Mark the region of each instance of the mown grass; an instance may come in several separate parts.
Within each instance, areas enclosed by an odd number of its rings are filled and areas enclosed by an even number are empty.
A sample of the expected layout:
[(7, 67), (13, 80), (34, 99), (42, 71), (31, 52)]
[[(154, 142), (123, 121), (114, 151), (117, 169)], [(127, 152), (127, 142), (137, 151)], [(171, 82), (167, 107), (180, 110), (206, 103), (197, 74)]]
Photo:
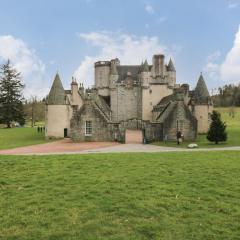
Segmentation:
[(7, 149), (25, 146), (43, 143), (45, 142), (44, 132), (40, 133), (37, 132), (37, 128), (19, 128), (1, 129), (0, 127), (0, 149)]
[(239, 203), (240, 195), (240, 177), (239, 173), (240, 165), (239, 152), (185, 152), (183, 153), (142, 154), (106, 154), (46, 156), (0, 156), (0, 239), (45, 239), (83, 239), (148, 239), (179, 239), (204, 239), (231, 240), (240, 238), (240, 207)]
[[(216, 110), (221, 113), (222, 120), (226, 122), (227, 126), (228, 140), (225, 142), (220, 142), (220, 143), (216, 145), (215, 143), (209, 142), (206, 138), (206, 134), (202, 134), (198, 136), (197, 140), (193, 142), (196, 142), (200, 148), (206, 148), (221, 147), (240, 146), (240, 108), (235, 108), (235, 116), (233, 119), (229, 114), (229, 108), (217, 108), (214, 110)], [(152, 144), (156, 145), (174, 147), (183, 148), (185, 148), (194, 141), (185, 141), (179, 145), (177, 145), (176, 141), (171, 141), (169, 142), (155, 142)]]

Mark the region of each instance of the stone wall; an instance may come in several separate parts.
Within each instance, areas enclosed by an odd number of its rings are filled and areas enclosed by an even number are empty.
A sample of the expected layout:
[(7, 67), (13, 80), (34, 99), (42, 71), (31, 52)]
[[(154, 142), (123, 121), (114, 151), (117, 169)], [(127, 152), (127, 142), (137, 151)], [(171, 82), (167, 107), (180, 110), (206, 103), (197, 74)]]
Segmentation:
[(211, 114), (213, 110), (213, 106), (211, 105), (197, 105), (193, 107), (195, 108), (194, 109), (193, 113), (196, 118), (197, 118), (198, 122), (198, 133), (207, 133), (208, 130), (210, 125), (210, 114)]
[(110, 62), (106, 61), (99, 62), (95, 63), (95, 87), (98, 88), (107, 88), (109, 87), (109, 83), (110, 67)]
[(64, 128), (67, 128), (69, 134), (70, 126), (70, 120), (72, 116), (72, 109), (70, 105), (46, 105), (45, 118), (45, 136), (47, 139), (50, 138), (63, 138), (64, 136)]
[(142, 130), (143, 132), (143, 136), (145, 140), (146, 143), (150, 143), (149, 142), (162, 140), (162, 125), (158, 123), (153, 124), (148, 121), (143, 121), (139, 119), (131, 119), (127, 121), (121, 121), (119, 125), (118, 126), (118, 141), (125, 143), (125, 134), (126, 130)]
[(141, 88), (142, 87), (138, 86), (127, 87), (123, 85), (119, 85), (114, 89), (111, 90), (111, 103), (112, 117), (112, 121), (117, 122), (124, 120), (127, 120), (133, 118), (141, 118), (142, 101)]
[(168, 85), (152, 84), (147, 88), (143, 88), (142, 93), (142, 117), (140, 117), (144, 120), (147, 120), (152, 121), (153, 119), (152, 112), (153, 106), (154, 106), (159, 103), (161, 99), (173, 93), (173, 89), (169, 88)]
[[(82, 108), (74, 113), (74, 114), (71, 120), (71, 134), (70, 132), (71, 137), (74, 142), (83, 141), (110, 141), (114, 140), (114, 135), (110, 124), (109, 126), (107, 122), (104, 118), (94, 106), (92, 102), (90, 101), (86, 101)], [(88, 137), (85, 133), (85, 127), (86, 121), (91, 121), (92, 123), (92, 135)]]
[(196, 139), (197, 135), (197, 121), (188, 108), (184, 103), (183, 101), (178, 101), (175, 106), (173, 110), (165, 120), (163, 124), (163, 138), (169, 140), (176, 140), (176, 134), (179, 129), (181, 131), (183, 135), (185, 140), (192, 140)]

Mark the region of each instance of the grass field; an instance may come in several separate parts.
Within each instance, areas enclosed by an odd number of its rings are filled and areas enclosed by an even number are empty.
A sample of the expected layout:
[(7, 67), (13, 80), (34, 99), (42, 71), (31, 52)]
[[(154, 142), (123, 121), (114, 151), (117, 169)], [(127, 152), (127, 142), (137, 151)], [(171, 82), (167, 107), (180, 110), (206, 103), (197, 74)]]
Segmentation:
[(1, 129), (0, 127), (0, 149), (7, 149), (24, 146), (32, 145), (46, 142), (44, 137), (44, 133), (38, 133), (36, 128), (21, 128)]
[[(227, 142), (220, 142), (220, 143), (216, 145), (215, 143), (210, 142), (206, 139), (206, 135), (199, 135), (196, 141), (195, 141), (198, 145), (200, 147), (204, 148), (219, 147), (236, 146), (240, 146), (240, 108), (236, 108), (235, 111), (235, 117), (233, 118), (229, 116), (229, 108), (217, 108), (214, 110), (216, 110), (221, 113), (222, 120), (226, 122), (227, 126), (228, 139)], [(162, 142), (156, 142), (153, 144), (157, 145), (173, 147), (186, 148), (191, 142), (186, 141), (179, 145), (179, 146), (174, 142), (166, 142), (168, 143)]]
[(89, 240), (106, 239), (147, 239), (179, 239), (204, 239), (229, 240), (239, 239), (240, 233), (240, 207), (239, 203), (240, 195), (240, 177), (239, 173), (240, 165), (239, 152), (207, 152), (187, 153), (137, 154), (107, 154), (44, 156), (0, 156), (0, 239), (8, 240), (17, 239), (49, 239), (64, 240), (73, 239)]

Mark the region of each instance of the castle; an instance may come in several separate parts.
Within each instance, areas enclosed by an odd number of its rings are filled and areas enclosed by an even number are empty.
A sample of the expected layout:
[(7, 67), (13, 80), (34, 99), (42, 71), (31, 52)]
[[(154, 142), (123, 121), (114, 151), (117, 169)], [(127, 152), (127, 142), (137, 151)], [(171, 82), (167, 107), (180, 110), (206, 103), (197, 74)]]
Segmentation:
[(194, 91), (190, 91), (188, 84), (176, 85), (176, 72), (172, 59), (166, 66), (165, 61), (165, 55), (153, 55), (151, 66), (146, 61), (140, 65), (121, 65), (119, 59), (114, 59), (110, 61), (100, 61), (95, 63), (95, 84), (93, 88), (84, 90), (83, 84), (78, 85), (75, 78), (72, 79), (71, 90), (64, 90), (59, 75), (56, 75), (46, 102), (46, 123), (45, 136), (48, 138), (55, 137), (53, 138), (69, 137), (74, 141), (110, 141), (129, 142), (133, 141), (146, 142), (166, 140), (176, 140), (176, 135), (177, 131), (181, 131), (185, 140), (194, 140), (198, 133), (206, 133), (208, 129), (210, 121), (210, 117), (213, 107), (212, 101), (207, 88), (202, 73), (200, 76)]

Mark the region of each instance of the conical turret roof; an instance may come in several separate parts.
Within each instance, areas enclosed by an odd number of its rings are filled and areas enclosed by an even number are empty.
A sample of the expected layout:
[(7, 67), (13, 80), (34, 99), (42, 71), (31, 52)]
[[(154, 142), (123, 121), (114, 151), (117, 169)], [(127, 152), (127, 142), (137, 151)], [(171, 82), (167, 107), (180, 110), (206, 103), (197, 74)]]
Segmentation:
[(208, 101), (210, 97), (209, 91), (208, 90), (204, 79), (202, 74), (201, 74), (198, 80), (197, 85), (194, 92), (195, 101), (199, 103), (204, 103)]
[(173, 63), (171, 57), (170, 59), (167, 67), (168, 71), (176, 72), (176, 70)]
[(148, 72), (149, 70), (149, 66), (147, 61), (146, 59), (142, 66), (142, 72)]
[(50, 92), (48, 96), (48, 101), (47, 101), (49, 105), (64, 105), (65, 103), (65, 94), (63, 86), (58, 73), (57, 73), (53, 82)]

